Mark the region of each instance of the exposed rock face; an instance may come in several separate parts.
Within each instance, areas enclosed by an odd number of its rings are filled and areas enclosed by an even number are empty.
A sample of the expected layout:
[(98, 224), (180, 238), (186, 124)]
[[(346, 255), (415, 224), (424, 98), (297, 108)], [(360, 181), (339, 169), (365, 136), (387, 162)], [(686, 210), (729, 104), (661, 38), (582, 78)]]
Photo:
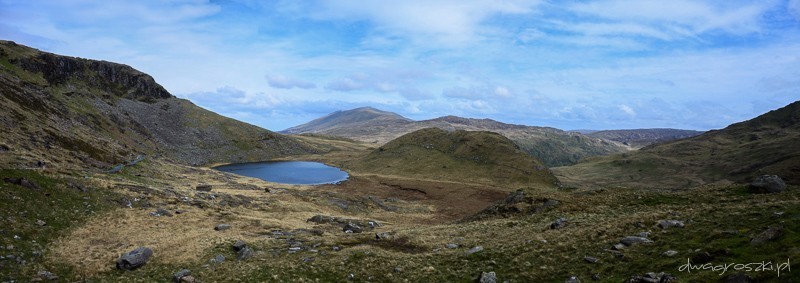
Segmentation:
[(139, 247), (130, 252), (123, 254), (116, 262), (116, 266), (118, 269), (129, 270), (133, 270), (138, 268), (144, 265), (152, 256), (153, 252), (150, 248), (144, 247)]
[(756, 193), (779, 193), (785, 190), (786, 186), (785, 182), (778, 176), (774, 175), (765, 175), (758, 177), (750, 184), (749, 188), (751, 192)]

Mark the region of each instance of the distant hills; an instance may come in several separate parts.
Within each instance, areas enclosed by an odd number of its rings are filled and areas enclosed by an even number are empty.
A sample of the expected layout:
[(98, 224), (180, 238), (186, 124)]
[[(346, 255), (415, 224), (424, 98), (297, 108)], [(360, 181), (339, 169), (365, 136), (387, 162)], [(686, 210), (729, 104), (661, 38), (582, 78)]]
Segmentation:
[(654, 128), (652, 129), (641, 129), (619, 130), (606, 130), (587, 133), (588, 136), (615, 141), (636, 148), (640, 148), (648, 145), (692, 137), (702, 134), (703, 131), (686, 130), (663, 128)]
[(364, 157), (351, 162), (347, 167), (360, 172), (384, 175), (401, 176), (432, 180), (482, 184), (495, 186), (502, 185), (545, 187), (557, 187), (558, 181), (543, 163), (522, 151), (511, 140), (497, 133), (482, 131), (447, 131), (436, 128), (427, 128), (409, 133), (395, 139), (376, 149)]
[[(525, 152), (536, 157), (549, 167), (569, 165), (587, 157), (627, 152), (637, 146), (679, 138), (691, 134), (680, 130), (663, 129), (647, 130), (643, 133), (639, 133), (635, 130), (627, 130), (618, 134), (612, 131), (597, 136), (565, 131), (553, 128), (508, 124), (489, 119), (477, 119), (448, 116), (422, 121), (414, 121), (394, 113), (366, 107), (343, 111), (338, 111), (307, 123), (281, 131), (288, 134), (318, 134), (341, 137), (378, 144), (383, 144), (402, 135), (425, 128), (437, 128), (449, 131), (459, 130), (496, 132), (510, 139)], [(624, 145), (625, 141), (633, 146)]]
[(189, 101), (172, 96), (150, 76), (125, 65), (58, 55), (37, 50), (8, 41), (0, 41), (0, 132), (0, 149), (18, 153), (16, 158), (1, 154), (0, 163), (23, 167), (42, 163), (52, 166), (85, 166), (105, 168), (112, 164), (122, 163), (142, 154), (162, 156), (184, 164), (198, 165), (222, 162), (237, 162), (263, 160), (287, 155), (313, 152), (314, 149), (294, 139), (248, 124), (224, 117), (196, 106)]
[(724, 180), (736, 182), (747, 182), (760, 175), (769, 174), (778, 175), (791, 184), (800, 184), (800, 100), (779, 109), (771, 111), (753, 119), (731, 125), (721, 130), (710, 131), (700, 135), (686, 139), (648, 146), (634, 152), (616, 155), (592, 158), (576, 165), (554, 169), (560, 178), (567, 183), (579, 186), (589, 184), (597, 185), (645, 187), (685, 187)]

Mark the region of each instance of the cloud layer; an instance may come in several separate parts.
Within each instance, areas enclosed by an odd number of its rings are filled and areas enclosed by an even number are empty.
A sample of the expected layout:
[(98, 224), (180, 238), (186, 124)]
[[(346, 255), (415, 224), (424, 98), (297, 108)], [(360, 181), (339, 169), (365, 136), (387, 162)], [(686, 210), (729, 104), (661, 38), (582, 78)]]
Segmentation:
[(277, 131), (331, 112), (361, 106), (378, 107), (420, 120), (448, 114), (499, 120), (506, 122), (574, 129), (670, 127), (701, 129), (720, 128), (800, 99), (800, 0), (732, 1), (633, 1), (611, 0), (585, 1), (425, 1), (421, 0), (378, 2), (344, 0), (278, 1), (226, 1), (186, 0), (164, 1), (0, 1), (0, 37), (52, 52), (125, 63), (151, 74), (172, 93), (220, 113)]

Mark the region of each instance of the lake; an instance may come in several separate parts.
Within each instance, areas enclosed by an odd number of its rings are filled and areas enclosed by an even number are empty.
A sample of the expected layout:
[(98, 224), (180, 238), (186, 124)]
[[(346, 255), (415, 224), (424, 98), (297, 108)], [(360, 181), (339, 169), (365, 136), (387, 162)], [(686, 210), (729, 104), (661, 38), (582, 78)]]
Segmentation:
[(317, 162), (301, 161), (270, 161), (266, 162), (242, 163), (219, 166), (212, 168), (221, 171), (256, 178), (271, 182), (287, 184), (306, 185), (334, 184), (348, 179), (349, 175), (344, 170)]

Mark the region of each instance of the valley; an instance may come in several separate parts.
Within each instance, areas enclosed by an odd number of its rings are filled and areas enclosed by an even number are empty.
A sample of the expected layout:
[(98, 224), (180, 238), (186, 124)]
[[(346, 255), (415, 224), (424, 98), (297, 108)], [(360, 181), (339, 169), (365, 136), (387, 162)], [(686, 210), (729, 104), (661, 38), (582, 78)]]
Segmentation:
[[(798, 190), (800, 101), (727, 128), (635, 149), (620, 142), (556, 129), (503, 124), (497, 121), (447, 117), (418, 122), (370, 108), (319, 119), (314, 127), (289, 129), (286, 136), (216, 114), (167, 93), (149, 76), (124, 65), (55, 55), (6, 41), (0, 42), (0, 109), (0, 222), (0, 281), (169, 282), (183, 269), (190, 271), (175, 280), (187, 282), (493, 282), (644, 282), (800, 282), (800, 272), (788, 270), (739, 271), (681, 270), (688, 260), (697, 264), (792, 262), (800, 255), (800, 194)], [(280, 184), (213, 170), (215, 165), (270, 160), (316, 161), (340, 168), (350, 175), (346, 182), (316, 186)], [(115, 265), (121, 254), (146, 246), (153, 252), (147, 263), (133, 270), (121, 270)], [(761, 175), (779, 175), (787, 184), (779, 193), (754, 193), (749, 184)]]

